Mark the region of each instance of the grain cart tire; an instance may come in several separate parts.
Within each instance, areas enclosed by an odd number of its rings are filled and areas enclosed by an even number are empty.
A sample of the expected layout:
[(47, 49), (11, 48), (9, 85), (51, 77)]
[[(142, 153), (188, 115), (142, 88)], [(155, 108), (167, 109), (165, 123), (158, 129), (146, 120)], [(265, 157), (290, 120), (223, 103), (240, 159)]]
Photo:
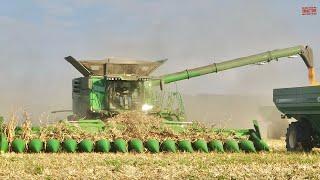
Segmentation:
[(286, 138), (286, 147), (287, 151), (302, 151), (309, 152), (312, 150), (311, 133), (311, 128), (309, 124), (305, 121), (299, 121), (291, 123), (287, 129)]

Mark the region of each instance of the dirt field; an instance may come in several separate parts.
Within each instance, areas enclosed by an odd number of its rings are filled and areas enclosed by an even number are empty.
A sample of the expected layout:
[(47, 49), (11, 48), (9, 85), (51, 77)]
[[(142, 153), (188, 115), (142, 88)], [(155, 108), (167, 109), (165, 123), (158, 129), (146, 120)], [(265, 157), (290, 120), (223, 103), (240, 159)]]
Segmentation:
[(87, 154), (67, 154), (63, 153), (57, 154), (18, 154), (10, 153), (1, 155), (0, 162), (0, 179), (13, 179), (67, 179), (136, 179), (228, 179), (300, 179), (304, 178), (313, 179), (319, 179), (320, 159), (320, 154), (317, 150), (309, 154), (301, 153), (285, 153), (283, 141), (269, 141), (273, 149), (273, 152), (252, 154), (238, 153), (230, 154), (226, 153), (222, 154), (212, 153), (207, 154), (203, 153), (188, 153), (166, 154), (162, 153), (158, 154), (134, 154), (130, 153), (124, 154), (99, 154), (95, 153)]

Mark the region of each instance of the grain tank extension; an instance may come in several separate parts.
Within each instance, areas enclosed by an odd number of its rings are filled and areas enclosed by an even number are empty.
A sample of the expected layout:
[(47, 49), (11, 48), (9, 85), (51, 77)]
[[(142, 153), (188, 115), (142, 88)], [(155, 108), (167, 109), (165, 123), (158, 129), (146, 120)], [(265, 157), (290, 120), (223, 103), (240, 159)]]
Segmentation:
[(64, 58), (75, 67), (83, 76), (78, 78), (73, 79), (72, 83), (73, 113), (80, 118), (94, 118), (103, 116), (108, 117), (129, 110), (135, 110), (144, 111), (153, 114), (157, 114), (169, 120), (179, 120), (183, 119), (184, 115), (183, 101), (179, 92), (165, 92), (165, 85), (170, 83), (188, 79), (212, 73), (216, 73), (222, 71), (243, 66), (255, 64), (262, 64), (285, 57), (300, 55), (307, 67), (309, 68), (313, 67), (312, 49), (307, 46), (296, 46), (294, 47), (274, 50), (250, 56), (235, 59), (218, 63), (214, 63), (209, 65), (155, 77), (150, 74), (167, 60), (151, 61), (128, 60), (109, 58), (103, 60), (79, 61), (70, 56)]

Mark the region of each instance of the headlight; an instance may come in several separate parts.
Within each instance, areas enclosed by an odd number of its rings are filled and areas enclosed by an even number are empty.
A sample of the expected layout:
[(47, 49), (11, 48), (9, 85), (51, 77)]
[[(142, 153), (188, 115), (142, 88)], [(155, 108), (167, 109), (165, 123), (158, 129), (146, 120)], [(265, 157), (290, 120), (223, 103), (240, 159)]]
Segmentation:
[(153, 107), (153, 106), (148, 104), (144, 104), (143, 106), (142, 104), (142, 111), (146, 112), (151, 110)]

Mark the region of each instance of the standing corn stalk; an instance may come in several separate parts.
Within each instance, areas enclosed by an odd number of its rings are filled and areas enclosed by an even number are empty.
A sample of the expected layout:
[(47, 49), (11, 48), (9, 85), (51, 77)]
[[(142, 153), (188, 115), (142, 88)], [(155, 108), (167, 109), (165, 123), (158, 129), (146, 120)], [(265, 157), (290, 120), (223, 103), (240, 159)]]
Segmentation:
[(11, 114), (9, 120), (7, 124), (4, 129), (5, 129), (4, 132), (5, 133), (7, 137), (9, 142), (12, 142), (14, 140), (15, 134), (15, 129), (17, 125), (18, 118), (15, 112), (14, 112), (12, 113)]
[(31, 137), (31, 122), (30, 118), (31, 119), (29, 114), (25, 111), (23, 112), (23, 116), (25, 120), (22, 125), (22, 136), (21, 134), (23, 140), (29, 141)]

